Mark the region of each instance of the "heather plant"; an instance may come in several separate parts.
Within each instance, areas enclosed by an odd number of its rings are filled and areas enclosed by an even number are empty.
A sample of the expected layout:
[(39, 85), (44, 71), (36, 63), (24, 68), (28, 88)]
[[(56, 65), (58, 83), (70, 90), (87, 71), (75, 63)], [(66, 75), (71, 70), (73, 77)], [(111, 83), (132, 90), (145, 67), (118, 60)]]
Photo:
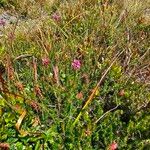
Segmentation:
[(95, 0), (53, 1), (47, 0), (43, 1), (39, 0), (35, 1), (12, 1), (9, 0), (0, 2), (0, 12), (4, 12), (6, 8), (17, 18), (17, 22), (6, 25), (3, 20), (0, 20), (1, 31), (0, 44), (0, 147), (2, 149), (18, 150), (27, 149), (27, 150), (72, 149), (98, 150), (137, 149), (142, 150), (150, 148), (150, 118), (149, 114), (150, 108), (150, 65), (149, 58), (150, 54), (149, 45), (149, 23), (147, 11), (149, 4), (148, 0), (144, 2), (136, 0), (115, 1), (111, 0)]

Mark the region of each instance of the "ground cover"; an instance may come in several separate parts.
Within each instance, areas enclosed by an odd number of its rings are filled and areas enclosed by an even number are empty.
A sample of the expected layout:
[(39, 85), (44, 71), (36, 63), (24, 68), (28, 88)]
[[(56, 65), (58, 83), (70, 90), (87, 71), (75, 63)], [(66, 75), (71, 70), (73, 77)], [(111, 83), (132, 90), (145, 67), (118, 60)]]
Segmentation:
[(0, 2), (0, 97), (0, 148), (13, 150), (32, 149), (38, 150), (61, 149), (75, 149), (91, 150), (108, 149), (113, 150), (117, 149), (124, 150), (131, 149), (146, 150), (150, 149), (150, 63), (149, 35), (150, 25), (149, 1), (131, 0), (119, 0), (115, 1), (111, 0), (78, 0), (70, 1), (36, 0), (16, 1), (6, 0)]

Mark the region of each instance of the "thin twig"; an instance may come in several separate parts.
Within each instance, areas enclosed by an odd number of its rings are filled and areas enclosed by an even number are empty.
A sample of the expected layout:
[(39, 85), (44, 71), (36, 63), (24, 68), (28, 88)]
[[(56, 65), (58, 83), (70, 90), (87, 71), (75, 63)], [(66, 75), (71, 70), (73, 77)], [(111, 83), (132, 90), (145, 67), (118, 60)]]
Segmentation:
[(22, 54), (24, 55), (20, 55), (16, 57), (13, 61), (14, 61), (24, 58), (28, 57), (32, 57), (32, 55), (30, 54)]
[(94, 122), (96, 124), (109, 113), (117, 109), (118, 107), (119, 106), (121, 105), (118, 105), (117, 106), (111, 109), (106, 112), (98, 119)]

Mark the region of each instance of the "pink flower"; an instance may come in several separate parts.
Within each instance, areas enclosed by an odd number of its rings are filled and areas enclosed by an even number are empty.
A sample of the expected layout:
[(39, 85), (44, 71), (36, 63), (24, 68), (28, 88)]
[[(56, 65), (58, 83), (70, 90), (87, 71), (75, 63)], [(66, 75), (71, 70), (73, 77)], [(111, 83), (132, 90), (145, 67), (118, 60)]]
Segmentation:
[(115, 141), (113, 142), (109, 145), (109, 150), (116, 150), (118, 147), (118, 145)]
[(61, 20), (61, 17), (58, 12), (56, 12), (52, 14), (52, 19), (58, 22), (59, 21)]
[(43, 59), (42, 57), (42, 62), (43, 66), (47, 67), (49, 65), (50, 61), (48, 57), (44, 57)]
[(5, 26), (6, 22), (5, 23), (4, 19), (0, 19), (0, 26)]
[(74, 59), (74, 62), (73, 60), (72, 65), (73, 69), (78, 70), (76, 69), (80, 69), (81, 65), (81, 64), (80, 60)]

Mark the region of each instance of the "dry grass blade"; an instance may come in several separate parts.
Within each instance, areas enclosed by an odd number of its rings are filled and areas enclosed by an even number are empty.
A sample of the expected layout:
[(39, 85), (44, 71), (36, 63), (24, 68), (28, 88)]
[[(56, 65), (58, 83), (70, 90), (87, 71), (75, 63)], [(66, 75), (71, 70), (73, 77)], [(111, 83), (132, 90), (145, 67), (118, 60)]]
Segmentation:
[(27, 110), (24, 110), (18, 120), (15, 126), (18, 131), (20, 130), (20, 127), (23, 120), (27, 112), (25, 111)]
[(18, 120), (16, 124), (15, 125), (16, 128), (20, 134), (24, 136), (28, 134), (27, 131), (24, 131), (20, 129), (21, 124), (26, 115), (27, 111), (26, 113), (26, 110), (24, 110)]
[(33, 56), (30, 54), (22, 54), (24, 55), (17, 56), (13, 61), (19, 60), (24, 58), (31, 57)]

